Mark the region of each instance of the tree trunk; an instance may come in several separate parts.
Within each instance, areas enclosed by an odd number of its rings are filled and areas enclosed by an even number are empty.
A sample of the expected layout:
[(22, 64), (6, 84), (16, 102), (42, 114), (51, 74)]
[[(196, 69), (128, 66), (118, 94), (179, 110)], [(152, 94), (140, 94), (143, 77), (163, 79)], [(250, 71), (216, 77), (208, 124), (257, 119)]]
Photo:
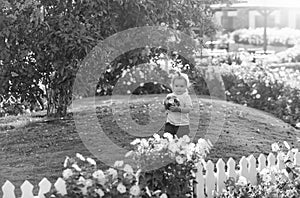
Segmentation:
[(63, 80), (58, 80), (62, 78), (57, 78), (57, 79), (51, 82), (49, 87), (47, 90), (47, 116), (50, 117), (63, 117), (67, 116), (67, 110), (72, 101), (72, 93), (73, 81), (74, 81), (72, 77), (65, 77), (67, 76), (63, 77)]

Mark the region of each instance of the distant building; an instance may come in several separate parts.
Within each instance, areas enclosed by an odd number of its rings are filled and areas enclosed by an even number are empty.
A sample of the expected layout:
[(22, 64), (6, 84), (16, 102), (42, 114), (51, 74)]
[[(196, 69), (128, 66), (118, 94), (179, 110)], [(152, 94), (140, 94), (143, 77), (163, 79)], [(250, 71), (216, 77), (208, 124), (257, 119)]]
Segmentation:
[(264, 16), (260, 13), (265, 11), (269, 12), (267, 19), (267, 27), (276, 27), (280, 28), (287, 27), (296, 29), (300, 29), (300, 0), (251, 0), (245, 1), (237, 1), (231, 5), (220, 4), (216, 4), (212, 6), (212, 7), (215, 12), (215, 18), (218, 24), (222, 26), (225, 31), (232, 31), (237, 29), (246, 28), (256, 28), (264, 26)]

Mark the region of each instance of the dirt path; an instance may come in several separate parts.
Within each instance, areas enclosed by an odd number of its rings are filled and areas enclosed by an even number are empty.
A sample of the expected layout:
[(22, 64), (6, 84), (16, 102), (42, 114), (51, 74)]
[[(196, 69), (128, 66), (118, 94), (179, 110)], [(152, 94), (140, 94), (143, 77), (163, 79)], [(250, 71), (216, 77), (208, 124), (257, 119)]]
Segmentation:
[[(72, 116), (70, 119), (36, 122), (10, 130), (0, 128), (0, 186), (7, 180), (9, 180), (19, 187), (24, 180), (28, 180), (36, 186), (43, 177), (47, 177), (52, 183), (61, 175), (63, 168), (63, 163), (66, 156), (73, 156), (77, 153), (93, 157), (92, 153), (86, 147), (78, 133), (78, 128)], [(192, 123), (192, 127), (197, 128), (195, 132), (195, 140), (201, 137), (211, 138), (215, 143), (213, 148), (207, 159), (216, 162), (219, 158), (223, 158), (226, 162), (230, 156), (238, 161), (242, 156), (247, 156), (253, 153), (256, 158), (260, 153), (268, 154), (271, 150), (271, 143), (278, 141), (286, 141), (299, 148), (299, 142), (296, 141), (296, 137), (300, 137), (300, 131), (289, 126), (283, 122), (264, 112), (223, 101), (201, 99), (198, 116), (194, 111), (194, 115), (199, 117), (198, 122)], [(123, 128), (119, 126), (117, 119), (122, 119), (127, 111), (124, 106), (119, 107), (114, 116), (109, 107), (121, 105), (123, 100), (111, 102), (101, 100), (101, 104), (97, 105), (97, 119), (106, 132), (107, 137), (115, 144), (108, 143), (100, 140), (95, 147), (105, 145), (109, 150), (114, 151), (109, 147), (117, 145), (121, 148), (130, 148), (129, 143), (138, 135), (143, 136), (152, 135), (145, 130), (131, 129), (136, 131), (130, 134)], [(164, 119), (162, 115), (153, 113), (151, 109), (155, 109), (155, 105), (160, 98), (146, 101), (146, 107), (140, 102), (144, 100), (136, 101), (130, 111), (130, 115), (141, 128), (150, 122), (157, 123), (157, 126), (151, 125), (154, 128), (159, 128)], [(91, 127), (90, 121), (92, 113), (89, 103), (85, 102), (83, 108), (74, 108), (73, 111), (82, 119), (88, 133)], [(118, 153), (105, 153), (109, 157)], [(100, 168), (106, 166), (98, 160)], [(17, 187), (16, 192), (20, 192)], [(117, 115), (121, 112), (121, 116)]]

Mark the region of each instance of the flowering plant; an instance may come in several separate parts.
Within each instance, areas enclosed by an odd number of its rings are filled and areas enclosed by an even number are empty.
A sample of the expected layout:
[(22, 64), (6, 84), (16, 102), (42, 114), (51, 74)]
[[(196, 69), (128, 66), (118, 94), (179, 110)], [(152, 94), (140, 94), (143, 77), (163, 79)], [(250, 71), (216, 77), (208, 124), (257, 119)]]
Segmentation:
[[(132, 198), (143, 197), (144, 192), (143, 192), (139, 183), (139, 178), (141, 170), (134, 171), (134, 169), (128, 164), (126, 164), (122, 161), (116, 161), (113, 168), (111, 167), (104, 171), (96, 168), (96, 161), (91, 158), (84, 158), (81, 154), (76, 153), (76, 158), (71, 158), (67, 157), (64, 164), (65, 169), (63, 172), (63, 178), (66, 182), (67, 194), (65, 195), (58, 194), (55, 189), (45, 195), (46, 197), (67, 198), (82, 198), (86, 197), (91, 198), (116, 198), (120, 197), (125, 198)], [(151, 197), (161, 197), (160, 191), (154, 192), (148, 192)]]
[(239, 66), (235, 65), (230, 66), (224, 64), (221, 68), (224, 82), (226, 89), (227, 100), (271, 113), (277, 117), (290, 124), (297, 127), (297, 125), (300, 121), (299, 115), (300, 109), (300, 79), (298, 70), (287, 69), (283, 68), (279, 69), (279, 68), (272, 69), (268, 67), (248, 64), (250, 65)]
[[(277, 153), (278, 157), (283, 163), (283, 167), (277, 166), (270, 166), (260, 171), (257, 175), (258, 185), (253, 185), (248, 182), (246, 178), (239, 176), (237, 183), (234, 178), (229, 178), (226, 182), (226, 190), (221, 194), (215, 197), (222, 198), (250, 197), (257, 198), (296, 198), (300, 196), (300, 166), (295, 163), (293, 155), (298, 152), (298, 149), (291, 149), (287, 142), (283, 142), (283, 146), (276, 143), (272, 144), (272, 150)], [(282, 151), (286, 148), (287, 152)]]
[(133, 151), (128, 152), (126, 156), (131, 158), (138, 163), (137, 165), (140, 170), (146, 170), (141, 174), (140, 181), (142, 184), (152, 191), (160, 190), (168, 195), (168, 197), (191, 197), (193, 193), (193, 181), (195, 181), (195, 172), (197, 171), (196, 164), (202, 161), (212, 146), (210, 142), (200, 138), (196, 144), (192, 142), (189, 137), (185, 135), (181, 138), (174, 137), (170, 133), (165, 133), (162, 138), (158, 134), (154, 134), (153, 138), (145, 139), (137, 139), (130, 143), (136, 147)]
[[(166, 134), (162, 137), (156, 134), (151, 138), (147, 139), (136, 139), (131, 143), (136, 148), (125, 155), (135, 160), (136, 164), (134, 165), (125, 164), (124, 161), (116, 161), (113, 167), (103, 170), (97, 169), (96, 161), (91, 158), (86, 158), (77, 152), (76, 158), (71, 158), (67, 157), (64, 164), (63, 178), (66, 182), (67, 195), (60, 195), (55, 189), (44, 195), (48, 198), (102, 198), (153, 198), (157, 197), (161, 198), (174, 197), (191, 197), (193, 190), (193, 184), (192, 182), (195, 178), (194, 174), (196, 170), (195, 163), (200, 162), (209, 150), (211, 146), (210, 142), (202, 139), (198, 140), (197, 144), (191, 142), (190, 138), (187, 136), (180, 138), (174, 137), (170, 134)], [(160, 167), (156, 167), (156, 162), (165, 162)], [(157, 169), (152, 170), (153, 166)]]

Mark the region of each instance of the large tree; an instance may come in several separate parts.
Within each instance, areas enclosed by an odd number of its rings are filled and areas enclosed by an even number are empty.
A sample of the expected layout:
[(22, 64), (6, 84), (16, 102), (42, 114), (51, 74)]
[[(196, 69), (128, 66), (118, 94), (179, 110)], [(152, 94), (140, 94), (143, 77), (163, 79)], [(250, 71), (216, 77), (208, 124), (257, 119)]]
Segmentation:
[[(118, 32), (134, 27), (149, 25), (158, 25), (165, 23), (170, 27), (184, 32), (195, 37), (194, 29), (202, 30), (197, 33), (201, 35), (209, 34), (216, 29), (212, 21), (212, 17), (209, 6), (213, 3), (221, 2), (218, 0), (103, 0), (0, 0), (0, 70), (1, 74), (0, 81), (1, 85), (0, 92), (7, 99), (11, 94), (24, 101), (43, 103), (40, 99), (46, 95), (48, 116), (65, 116), (72, 97), (72, 91), (74, 79), (80, 63), (98, 42)], [(117, 73), (120, 73), (125, 66), (134, 65), (144, 60), (139, 50), (134, 50), (119, 57), (117, 61), (111, 62), (116, 71), (110, 73), (110, 78), (115, 79)], [(40, 83), (45, 86), (46, 94), (40, 87)], [(123, 66), (119, 67), (114, 66), (121, 62)], [(140, 57), (135, 59), (131, 57)], [(86, 93), (89, 95), (94, 93)]]

